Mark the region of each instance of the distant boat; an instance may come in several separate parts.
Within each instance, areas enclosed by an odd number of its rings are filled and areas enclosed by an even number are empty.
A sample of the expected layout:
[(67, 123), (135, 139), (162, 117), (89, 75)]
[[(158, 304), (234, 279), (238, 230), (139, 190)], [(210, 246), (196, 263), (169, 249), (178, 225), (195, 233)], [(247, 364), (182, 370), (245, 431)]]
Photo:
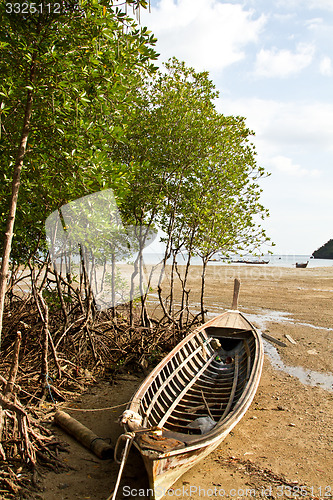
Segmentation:
[(306, 268), (308, 264), (309, 261), (308, 261), (304, 263), (296, 263), (296, 268)]
[(249, 264), (268, 264), (269, 262), (270, 261), (258, 260), (248, 260), (244, 261), (244, 263)]
[(258, 260), (245, 260), (241, 259), (239, 260), (233, 261), (233, 263), (237, 263), (252, 264), (268, 264), (269, 262), (270, 261)]

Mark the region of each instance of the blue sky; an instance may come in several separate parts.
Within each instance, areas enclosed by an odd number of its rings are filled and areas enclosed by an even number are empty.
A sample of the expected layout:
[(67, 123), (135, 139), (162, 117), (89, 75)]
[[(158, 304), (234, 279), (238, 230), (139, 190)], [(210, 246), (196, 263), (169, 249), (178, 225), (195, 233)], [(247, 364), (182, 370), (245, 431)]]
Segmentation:
[(141, 25), (147, 26), (158, 38), (157, 49), (160, 54), (160, 63), (174, 56), (198, 70), (207, 70), (220, 93), (216, 106), (222, 114), (244, 116), (249, 127), (254, 130), (258, 164), (263, 165), (272, 176), (262, 181), (262, 202), (270, 211), (270, 218), (263, 224), (276, 246), (273, 253), (309, 254), (333, 237), (332, 211), (333, 183), (333, 0), (151, 0), (151, 12), (141, 10)]

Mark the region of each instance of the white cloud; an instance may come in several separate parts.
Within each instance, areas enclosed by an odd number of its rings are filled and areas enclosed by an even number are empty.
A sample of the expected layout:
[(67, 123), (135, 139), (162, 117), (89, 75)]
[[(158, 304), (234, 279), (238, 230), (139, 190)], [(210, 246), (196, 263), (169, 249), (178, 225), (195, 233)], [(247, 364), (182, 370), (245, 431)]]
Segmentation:
[(323, 56), (320, 63), (320, 73), (325, 76), (332, 76), (333, 74), (332, 61), (330, 57), (326, 56)]
[(295, 163), (294, 163), (292, 159), (282, 155), (271, 157), (267, 163), (272, 167), (278, 171), (289, 176), (304, 177), (317, 177), (320, 175), (320, 171), (317, 169), (306, 169)]
[(307, 28), (311, 30), (319, 30), (323, 29), (324, 25), (324, 19), (322, 18), (318, 18), (318, 17), (316, 18), (312, 18), (305, 21), (305, 23), (304, 23)]
[(265, 164), (271, 158), (282, 155), (299, 159), (293, 163), (302, 163), (302, 167), (310, 170), (318, 168), (325, 171), (332, 178), (333, 127), (333, 104), (322, 102), (299, 102), (266, 100), (257, 98), (230, 100), (220, 97), (217, 102), (217, 110), (226, 115), (239, 115), (245, 117), (247, 126), (255, 132), (254, 142), (256, 146), (260, 162)]
[(158, 40), (157, 50), (162, 54), (164, 61), (173, 55), (200, 70), (220, 70), (244, 58), (246, 45), (258, 41), (259, 36), (266, 22), (266, 16), (254, 17), (254, 10), (244, 10), (240, 4), (222, 3), (217, 0), (161, 0), (156, 7), (151, 9), (151, 13), (142, 12), (141, 23), (149, 26), (153, 33), (157, 34)]
[(257, 54), (255, 70), (255, 76), (277, 78), (285, 78), (297, 74), (311, 64), (315, 50), (312, 44), (301, 43), (297, 45), (296, 53), (285, 49), (279, 50), (275, 47), (270, 50), (263, 49)]
[(303, 4), (305, 8), (307, 5), (312, 9), (320, 9), (329, 11), (333, 11), (333, 5), (332, 0), (309, 0), (303, 0)]
[(323, 10), (332, 11), (333, 9), (333, 5), (332, 0), (279, 0), (275, 3), (277, 7), (283, 7), (292, 10), (299, 8), (302, 9), (314, 9), (318, 10), (319, 9)]

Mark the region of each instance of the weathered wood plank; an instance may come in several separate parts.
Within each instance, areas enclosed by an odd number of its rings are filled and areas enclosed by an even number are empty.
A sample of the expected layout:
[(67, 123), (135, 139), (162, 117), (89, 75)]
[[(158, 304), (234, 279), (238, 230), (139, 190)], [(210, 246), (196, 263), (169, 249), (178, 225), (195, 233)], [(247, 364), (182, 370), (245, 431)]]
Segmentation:
[(289, 342), (295, 345), (297, 345), (297, 343), (290, 335), (286, 334), (285, 335), (285, 336), (288, 340)]
[(266, 333), (262, 333), (262, 337), (269, 341), (274, 343), (282, 347), (286, 347), (287, 345), (283, 342), (271, 336)]

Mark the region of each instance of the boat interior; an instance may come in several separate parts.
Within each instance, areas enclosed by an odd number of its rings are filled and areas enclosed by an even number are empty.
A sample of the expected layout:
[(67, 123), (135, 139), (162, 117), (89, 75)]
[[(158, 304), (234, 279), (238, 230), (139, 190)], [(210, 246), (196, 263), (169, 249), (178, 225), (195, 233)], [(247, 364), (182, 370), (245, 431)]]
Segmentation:
[(238, 402), (251, 375), (255, 353), (255, 338), (250, 326), (247, 330), (211, 326), (199, 331), (186, 342), (163, 366), (147, 389), (141, 400), (139, 412), (143, 419), (143, 426), (150, 428), (156, 426), (163, 429), (163, 436), (177, 439), (188, 444), (198, 437), (209, 432), (218, 424), (225, 420)]

